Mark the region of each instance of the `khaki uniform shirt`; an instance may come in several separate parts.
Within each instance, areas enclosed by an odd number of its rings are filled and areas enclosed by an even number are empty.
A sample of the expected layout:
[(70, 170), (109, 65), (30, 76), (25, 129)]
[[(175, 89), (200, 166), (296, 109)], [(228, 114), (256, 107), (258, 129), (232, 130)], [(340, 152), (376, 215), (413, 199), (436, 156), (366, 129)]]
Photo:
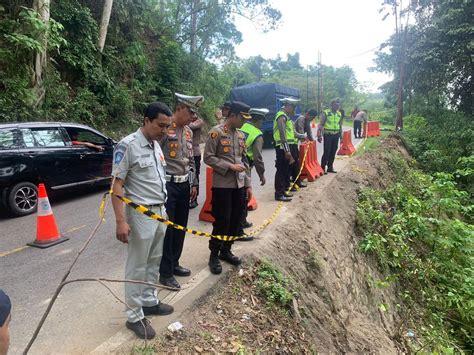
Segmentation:
[(199, 184), (195, 176), (195, 164), (193, 154), (193, 132), (188, 126), (178, 127), (175, 122), (172, 122), (168, 131), (168, 135), (162, 139), (160, 143), (164, 154), (167, 166), (166, 171), (166, 175), (181, 176), (190, 174), (190, 183), (192, 186)]
[[(295, 130), (295, 134), (296, 134), (298, 139), (303, 140), (308, 137), (308, 140), (313, 141), (313, 137), (311, 127), (311, 123), (307, 120), (306, 119), (305, 115), (300, 115), (296, 121), (295, 122), (294, 126)], [(305, 135), (306, 132), (306, 137)]]
[(189, 125), (193, 133), (193, 152), (194, 156), (201, 156), (201, 152), (200, 148), (201, 138), (202, 128), (204, 125), (204, 121), (200, 118), (199, 118), (193, 122), (192, 121)]
[(209, 131), (204, 151), (204, 162), (208, 165), (213, 168), (213, 182), (212, 186), (218, 188), (239, 188), (251, 186), (250, 178), (245, 171), (239, 173), (233, 171), (228, 167), (232, 164), (240, 164), (248, 170), (248, 164), (246, 156), (246, 152), (245, 137), (243, 133), (237, 130), (232, 130), (224, 124), (219, 124)]
[(167, 197), (165, 175), (165, 170), (166, 162), (162, 151), (157, 141), (150, 142), (143, 134), (140, 128), (134, 133), (130, 134), (119, 142), (114, 151), (114, 157), (112, 175), (124, 181), (124, 196), (139, 204), (146, 205), (157, 205), (164, 204)]
[(354, 116), (354, 121), (360, 121), (367, 122), (367, 113), (366, 113), (363, 111), (359, 111), (355, 117)]
[(262, 153), (264, 142), (263, 136), (258, 136), (253, 143), (252, 147), (253, 153), (253, 165), (255, 166), (257, 173), (261, 179), (264, 175), (265, 169)]

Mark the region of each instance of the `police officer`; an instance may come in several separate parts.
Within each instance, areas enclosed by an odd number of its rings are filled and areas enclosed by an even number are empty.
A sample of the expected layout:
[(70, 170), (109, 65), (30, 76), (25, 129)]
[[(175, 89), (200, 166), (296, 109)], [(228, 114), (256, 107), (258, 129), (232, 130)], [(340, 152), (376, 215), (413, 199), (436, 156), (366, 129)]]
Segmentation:
[[(252, 108), (248, 111), (252, 118), (245, 123), (240, 130), (244, 133), (246, 146), (247, 158), (249, 165), (248, 174), (250, 177), (252, 168), (254, 165), (260, 180), (261, 186), (265, 185), (266, 181), (264, 174), (265, 172), (265, 167), (262, 155), (263, 146), (264, 142), (263, 135), (261, 128), (263, 121), (269, 110), (265, 108)], [(244, 235), (243, 229), (252, 227), (253, 223), (247, 221), (248, 209), (246, 208), (242, 216), (241, 229), (239, 232), (239, 236)], [(253, 237), (246, 237), (238, 240), (245, 241), (253, 240)], [(246, 201), (246, 206), (248, 206), (248, 201)]]
[[(120, 141), (116, 147), (114, 153), (112, 176), (114, 177), (112, 189), (115, 194), (124, 196), (150, 209), (154, 212), (166, 217), (165, 203), (167, 196), (165, 176), (165, 161), (163, 153), (157, 140), (166, 135), (167, 130), (170, 125), (172, 113), (168, 106), (160, 102), (154, 102), (145, 108), (143, 126)], [(157, 283), (158, 271), (161, 260), (166, 229), (165, 225), (138, 212), (127, 205), (124, 210), (123, 202), (114, 196), (112, 202), (116, 220), (116, 236), (119, 241), (127, 244), (128, 250), (125, 272), (125, 279)], [(173, 313), (173, 307), (159, 302), (155, 288), (131, 283), (124, 283), (125, 299), (128, 306), (126, 327), (130, 329), (140, 338), (152, 338), (156, 335), (154, 330), (145, 316), (150, 315), (167, 315)]]
[[(244, 211), (246, 198), (250, 200), (252, 192), (250, 178), (246, 173), (248, 166), (246, 159), (246, 148), (244, 134), (239, 130), (247, 119), (252, 118), (249, 114), (249, 106), (241, 102), (233, 101), (230, 106), (229, 113), (224, 123), (214, 127), (209, 131), (204, 152), (204, 162), (213, 168), (212, 197), (212, 215), (214, 220), (212, 235), (229, 235), (234, 236), (238, 234), (241, 218)], [(211, 237), (209, 243), (210, 255), (209, 264), (211, 272), (215, 274), (220, 274), (222, 270), (219, 258), (233, 265), (239, 265), (242, 260), (231, 252), (232, 242), (225, 242)]]
[(276, 156), (275, 190), (275, 200), (287, 202), (291, 200), (292, 194), (286, 192), (290, 185), (290, 165), (296, 163), (291, 153), (290, 144), (296, 144), (293, 122), (290, 117), (294, 114), (296, 105), (300, 101), (297, 99), (289, 98), (285, 98), (280, 101), (283, 105), (282, 109), (276, 114), (273, 127), (273, 136), (275, 144)]
[(228, 117), (231, 103), (231, 101), (225, 101), (223, 105), (220, 107), (223, 120)]
[(193, 153), (195, 165), (195, 171), (197, 183), (197, 193), (195, 198), (190, 201), (190, 209), (194, 208), (198, 206), (197, 198), (199, 194), (199, 181), (201, 162), (201, 151), (200, 147), (201, 139), (202, 129), (204, 125), (204, 120), (196, 114), (193, 118), (191, 123), (189, 125), (193, 133)]
[(304, 115), (303, 114), (298, 117), (294, 124), (295, 128), (295, 134), (297, 134), (300, 141), (304, 141), (306, 138), (310, 141), (314, 141), (311, 126), (311, 122), (317, 115), (317, 109), (308, 109)]
[(321, 114), (321, 119), (318, 128), (318, 141), (322, 142), (322, 135), (324, 138), (324, 150), (321, 162), (321, 166), (326, 174), (328, 173), (336, 173), (333, 166), (336, 154), (339, 144), (339, 139), (342, 134), (342, 116), (339, 111), (340, 105), (340, 99), (336, 98), (331, 100), (331, 109), (324, 110)]
[[(193, 131), (188, 127), (204, 98), (200, 96), (189, 96), (176, 93), (177, 102), (168, 133), (160, 142), (166, 162), (166, 186), (168, 193), (168, 198), (166, 202), (166, 208), (169, 220), (182, 226), (187, 226), (189, 211), (189, 201), (196, 198), (198, 181), (195, 174), (195, 166), (193, 150)], [(178, 263), (183, 249), (185, 232), (168, 226), (163, 248), (163, 256), (160, 267), (160, 283), (168, 287), (181, 288), (174, 276), (189, 276), (192, 272)]]

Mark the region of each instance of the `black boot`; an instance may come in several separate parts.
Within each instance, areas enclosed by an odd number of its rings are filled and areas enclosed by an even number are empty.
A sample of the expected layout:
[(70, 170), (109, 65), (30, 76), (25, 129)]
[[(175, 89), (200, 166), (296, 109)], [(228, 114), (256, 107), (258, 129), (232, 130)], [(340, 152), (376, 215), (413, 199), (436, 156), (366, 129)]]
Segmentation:
[(211, 253), (208, 265), (209, 265), (210, 269), (210, 271), (214, 274), (220, 274), (222, 271), (222, 267), (219, 259), (218, 252), (211, 252)]
[(230, 249), (225, 249), (227, 250), (222, 250), (219, 257), (220, 259), (229, 263), (232, 265), (237, 266), (241, 264), (241, 259), (233, 254)]

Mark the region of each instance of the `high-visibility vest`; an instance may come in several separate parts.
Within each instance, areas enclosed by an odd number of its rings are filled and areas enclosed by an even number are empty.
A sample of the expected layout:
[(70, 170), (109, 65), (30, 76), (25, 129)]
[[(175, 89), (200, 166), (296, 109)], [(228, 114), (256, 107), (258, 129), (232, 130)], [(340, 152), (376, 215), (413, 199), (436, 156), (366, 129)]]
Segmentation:
[(247, 154), (248, 158), (253, 161), (253, 150), (252, 148), (253, 144), (258, 137), (263, 135), (262, 131), (253, 125), (249, 123), (245, 123), (240, 129), (245, 135), (245, 139)]
[(329, 110), (324, 110), (324, 112), (326, 116), (326, 121), (324, 125), (324, 130), (329, 133), (336, 133), (340, 132), (340, 125), (339, 123), (341, 119), (341, 115), (340, 111), (334, 112), (333, 111), (328, 109)]
[(277, 123), (278, 119), (282, 116), (284, 116), (286, 124), (285, 131), (285, 137), (288, 144), (295, 144), (296, 142), (294, 131), (294, 126), (293, 122), (284, 111), (279, 111), (276, 115), (274, 122), (273, 129), (273, 136), (275, 143), (277, 146), (281, 143), (280, 134)]

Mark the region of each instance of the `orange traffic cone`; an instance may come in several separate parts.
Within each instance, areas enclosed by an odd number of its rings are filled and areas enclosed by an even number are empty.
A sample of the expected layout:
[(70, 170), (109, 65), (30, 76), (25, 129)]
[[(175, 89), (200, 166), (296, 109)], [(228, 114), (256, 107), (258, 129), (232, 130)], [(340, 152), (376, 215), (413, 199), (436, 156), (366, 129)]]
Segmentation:
[(47, 248), (66, 241), (70, 238), (62, 237), (59, 232), (54, 215), (49, 202), (44, 184), (40, 183), (38, 187), (38, 201), (37, 224), (36, 240), (31, 243), (27, 243), (27, 245), (40, 248)]

